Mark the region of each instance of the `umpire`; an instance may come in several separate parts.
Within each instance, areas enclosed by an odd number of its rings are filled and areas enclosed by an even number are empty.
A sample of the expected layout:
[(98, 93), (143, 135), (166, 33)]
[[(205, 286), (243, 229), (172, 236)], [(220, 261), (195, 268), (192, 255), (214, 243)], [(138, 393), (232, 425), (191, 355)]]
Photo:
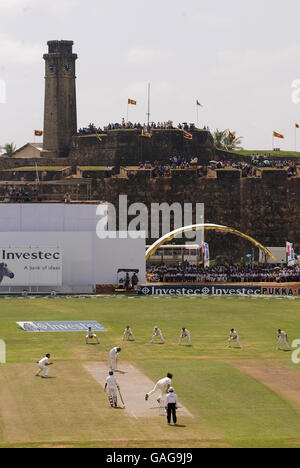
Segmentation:
[(177, 422), (177, 418), (176, 411), (178, 407), (178, 398), (176, 394), (174, 393), (174, 389), (170, 386), (169, 391), (165, 401), (165, 406), (167, 413), (167, 421), (170, 426), (171, 421), (171, 417), (172, 415), (174, 426)]

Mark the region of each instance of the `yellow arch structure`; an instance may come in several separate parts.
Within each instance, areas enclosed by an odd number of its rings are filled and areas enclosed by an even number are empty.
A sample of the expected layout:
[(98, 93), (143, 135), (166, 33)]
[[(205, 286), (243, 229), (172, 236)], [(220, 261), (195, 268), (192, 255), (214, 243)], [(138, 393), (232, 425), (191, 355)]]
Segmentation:
[(227, 233), (231, 233), (246, 239), (268, 255), (268, 256), (274, 260), (277, 258), (265, 247), (257, 241), (251, 237), (233, 228), (225, 226), (213, 224), (196, 224), (177, 229), (167, 234), (162, 237), (149, 247), (146, 253), (146, 261), (150, 258), (161, 245), (168, 241), (173, 240), (176, 236), (185, 232), (196, 231), (201, 229), (208, 230), (212, 230)]

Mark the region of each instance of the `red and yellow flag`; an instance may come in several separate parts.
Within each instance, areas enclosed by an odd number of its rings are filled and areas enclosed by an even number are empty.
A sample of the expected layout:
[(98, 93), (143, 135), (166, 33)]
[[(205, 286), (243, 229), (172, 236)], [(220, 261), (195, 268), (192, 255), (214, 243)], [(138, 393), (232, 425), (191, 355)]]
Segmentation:
[(37, 136), (43, 136), (43, 131), (41, 130), (34, 130), (34, 135)]
[(286, 137), (284, 135), (274, 131), (273, 133), (273, 137), (283, 139)]
[(131, 105), (135, 105), (136, 106), (137, 105), (137, 101), (134, 100), (129, 98), (128, 100), (128, 104)]
[(152, 134), (144, 130), (142, 130), (142, 136), (145, 137), (151, 138), (152, 135), (150, 135)]

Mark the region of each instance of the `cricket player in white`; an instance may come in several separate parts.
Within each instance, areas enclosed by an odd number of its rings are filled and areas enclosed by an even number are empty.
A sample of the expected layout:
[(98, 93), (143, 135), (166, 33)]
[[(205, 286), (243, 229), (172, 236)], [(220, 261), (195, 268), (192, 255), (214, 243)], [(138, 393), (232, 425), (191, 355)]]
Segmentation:
[(173, 376), (172, 374), (168, 373), (166, 378), (159, 380), (151, 391), (145, 395), (146, 402), (149, 398), (151, 396), (158, 391), (160, 391), (160, 395), (158, 399), (157, 400), (159, 404), (164, 399), (170, 388), (172, 384), (172, 380)]
[(44, 371), (45, 371), (43, 378), (48, 378), (49, 370), (49, 366), (53, 364), (49, 362), (51, 356), (49, 355), (51, 354), (47, 354), (46, 356), (39, 361), (38, 360), (37, 364), (39, 368), (40, 369), (36, 372), (35, 376), (39, 376), (43, 370)]
[(230, 336), (228, 342), (227, 348), (231, 348), (231, 344), (235, 341), (242, 350), (243, 348), (243, 347), (240, 343), (238, 333), (234, 330), (236, 329), (231, 329), (230, 334)]
[(288, 351), (291, 351), (290, 347), (288, 343), (288, 336), (286, 332), (279, 329), (278, 331), (278, 335), (277, 350), (280, 350), (280, 346), (282, 342), (283, 341)]
[(117, 364), (119, 353), (121, 352), (121, 348), (119, 347), (114, 347), (114, 348), (110, 350), (109, 355), (109, 366), (112, 371), (116, 370), (117, 368)]
[(188, 339), (188, 342), (189, 346), (192, 346), (191, 339), (190, 331), (183, 327), (181, 331), (181, 335), (180, 336), (178, 345), (181, 345), (183, 339), (186, 338)]
[(108, 397), (111, 407), (115, 406), (116, 408), (117, 406), (117, 390), (120, 390), (117, 380), (114, 376), (114, 375), (113, 371), (110, 371), (105, 384), (104, 392), (108, 391)]
[(162, 343), (164, 344), (165, 342), (161, 331), (156, 325), (153, 330), (153, 334), (152, 338), (151, 343), (155, 343), (154, 342), (158, 336), (160, 338)]
[(123, 342), (127, 337), (127, 340), (135, 341), (135, 338), (131, 329), (129, 325), (125, 328), (122, 339)]
[(89, 327), (88, 330), (88, 334), (86, 336), (86, 344), (88, 344), (88, 340), (91, 339), (96, 339), (98, 344), (100, 344), (100, 342), (97, 335), (94, 333), (91, 327)]

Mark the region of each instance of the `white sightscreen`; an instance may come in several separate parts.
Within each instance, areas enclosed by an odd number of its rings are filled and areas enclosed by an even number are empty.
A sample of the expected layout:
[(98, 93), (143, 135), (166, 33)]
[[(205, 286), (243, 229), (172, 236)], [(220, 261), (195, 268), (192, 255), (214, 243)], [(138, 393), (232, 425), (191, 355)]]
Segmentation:
[[(0, 233), (0, 246), (16, 253), (20, 252), (24, 252), (25, 247), (30, 251), (29, 246), (35, 251), (37, 250), (48, 251), (57, 250), (61, 253), (62, 265), (62, 289), (66, 290), (66, 287), (77, 288), (99, 284), (116, 284), (117, 280), (117, 270), (120, 268), (131, 268), (140, 270), (139, 277), (141, 283), (145, 282), (146, 273), (145, 270), (145, 239), (99, 239), (94, 232), (4, 232)], [(13, 285), (15, 279), (6, 278), (5, 286)], [(52, 266), (56, 266), (54, 261)], [(10, 265), (8, 261), (6, 263)]]

